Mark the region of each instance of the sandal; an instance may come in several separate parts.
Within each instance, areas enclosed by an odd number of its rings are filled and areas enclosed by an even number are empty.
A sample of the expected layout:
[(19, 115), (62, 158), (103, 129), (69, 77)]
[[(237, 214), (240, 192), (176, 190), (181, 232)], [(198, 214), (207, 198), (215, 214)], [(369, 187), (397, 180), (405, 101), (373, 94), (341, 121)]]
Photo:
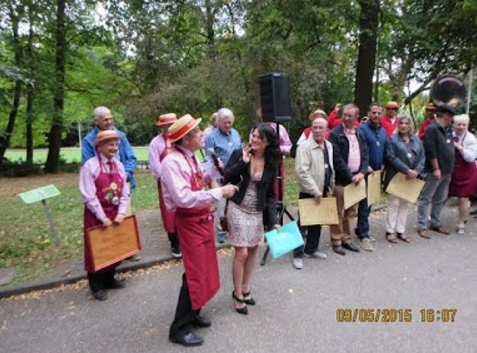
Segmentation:
[[(251, 297), (250, 297), (251, 293), (250, 294), (250, 290), (248, 293), (242, 292), (244, 298), (244, 302), (249, 305), (253, 305), (252, 306), (256, 305), (256, 301)], [(248, 298), (245, 297), (249, 297), (251, 298), (246, 299)]]
[(397, 233), (397, 238), (407, 243), (410, 243), (410, 238), (406, 235), (402, 233)]
[[(239, 307), (235, 306), (235, 308), (236, 312), (244, 315), (248, 315), (248, 308), (246, 305), (242, 307)], [(235, 302), (240, 303), (244, 303), (245, 305), (245, 300), (237, 297), (236, 296), (234, 292), (232, 292), (232, 297), (234, 301)]]
[(386, 231), (386, 240), (387, 240), (392, 243), (398, 243), (398, 242), (395, 235), (392, 233), (387, 233)]

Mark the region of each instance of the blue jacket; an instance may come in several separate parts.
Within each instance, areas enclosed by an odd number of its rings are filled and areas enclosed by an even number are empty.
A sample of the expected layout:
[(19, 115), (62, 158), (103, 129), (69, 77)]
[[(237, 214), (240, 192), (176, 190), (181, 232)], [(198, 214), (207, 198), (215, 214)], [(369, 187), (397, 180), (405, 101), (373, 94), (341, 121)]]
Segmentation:
[[(128, 181), (130, 182), (130, 186), (131, 190), (135, 188), (134, 172), (136, 168), (137, 162), (136, 158), (133, 151), (132, 147), (127, 139), (126, 135), (122, 132), (113, 127), (114, 131), (116, 131), (121, 138), (119, 145), (119, 151), (118, 156), (120, 160), (123, 164), (128, 177)], [(82, 165), (86, 164), (86, 161), (97, 155), (94, 147), (94, 141), (96, 138), (96, 136), (100, 131), (96, 125), (93, 130), (85, 136), (83, 140), (82, 153)]]
[(362, 124), (357, 128), (363, 132), (367, 144), (369, 156), (369, 166), (374, 170), (380, 170), (383, 165), (385, 161), (386, 141), (386, 130), (380, 125), (377, 130), (369, 120)]
[(399, 172), (404, 174), (408, 173), (409, 169), (414, 169), (420, 176), (423, 174), (425, 163), (425, 154), (423, 145), (420, 139), (414, 134), (411, 135), (409, 144), (403, 141), (401, 137), (397, 132), (388, 139), (386, 147), (386, 173), (384, 181), (385, 189), (393, 177)]

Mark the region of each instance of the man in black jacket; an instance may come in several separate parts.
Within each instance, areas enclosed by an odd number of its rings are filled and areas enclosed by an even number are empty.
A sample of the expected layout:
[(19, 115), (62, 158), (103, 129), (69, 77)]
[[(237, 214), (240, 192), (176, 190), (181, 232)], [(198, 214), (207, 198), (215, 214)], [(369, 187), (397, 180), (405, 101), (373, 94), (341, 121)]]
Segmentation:
[(337, 201), (339, 224), (330, 226), (330, 232), (333, 250), (340, 255), (346, 255), (345, 249), (355, 252), (359, 252), (359, 248), (351, 242), (351, 229), (350, 222), (351, 218), (356, 216), (356, 204), (344, 210), (344, 187), (351, 183), (358, 185), (363, 182), (368, 170), (369, 157), (365, 139), (361, 132), (355, 128), (354, 123), (359, 115), (359, 108), (352, 104), (347, 104), (342, 111), (343, 123), (332, 130), (329, 137), (329, 141), (333, 144), (333, 148), (337, 151), (337, 158), (334, 158), (334, 165), (336, 172), (336, 183), (334, 191), (334, 195)]
[[(424, 137), (424, 147), (426, 158), (426, 163), (424, 171), (427, 175), (425, 179), (425, 184), (419, 198), (418, 211), (418, 235), (429, 240), (430, 236), (428, 229), (444, 234), (449, 234), (449, 230), (440, 224), (440, 214), (447, 198), (449, 185), (454, 166), (454, 142), (452, 134), (449, 128), (453, 122), (453, 117), (456, 113), (454, 109), (447, 105), (440, 105), (437, 107), (436, 120), (425, 130)], [(431, 204), (430, 217), (430, 224), (429, 221), (429, 204)]]

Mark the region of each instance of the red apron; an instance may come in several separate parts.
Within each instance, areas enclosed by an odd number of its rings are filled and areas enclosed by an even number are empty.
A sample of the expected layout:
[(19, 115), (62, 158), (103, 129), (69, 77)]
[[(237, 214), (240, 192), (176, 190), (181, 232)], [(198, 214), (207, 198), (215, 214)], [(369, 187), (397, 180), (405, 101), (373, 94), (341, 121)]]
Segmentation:
[[(220, 286), (219, 274), (214, 235), (214, 214), (210, 206), (201, 206), (203, 207), (185, 208), (177, 208), (175, 214), (176, 229), (179, 235), (179, 240), (181, 248), (187, 281), (193, 310), (201, 309), (218, 291)], [(189, 159), (182, 150), (177, 149), (184, 157), (188, 163), (192, 173), (190, 182), (192, 191), (199, 191), (205, 186), (200, 169), (194, 159), (195, 169)]]
[[(160, 180), (157, 180), (157, 185), (159, 198), (159, 202), (161, 214), (163, 225), (167, 233), (176, 233), (174, 222), (174, 213), (169, 213), (166, 208), (162, 190)], [(167, 156), (171, 149), (171, 145), (168, 138), (168, 135), (163, 134), (164, 141), (165, 147), (161, 154), (159, 158), (160, 162)]]
[[(103, 172), (102, 161), (98, 154), (100, 173), (95, 181), (96, 191), (97, 189), (96, 195), (105, 213), (105, 214), (112, 222), (118, 213), (119, 200), (122, 194), (124, 184), (124, 180), (117, 170), (115, 163), (111, 160), (111, 172), (107, 173)], [(102, 225), (102, 222), (96, 218), (95, 214), (85, 207), (84, 218), (84, 258), (85, 270), (91, 273), (95, 272), (93, 265), (91, 250), (86, 230), (99, 225)], [(119, 262), (103, 269), (97, 272), (103, 272), (110, 271), (119, 265)]]
[(456, 197), (465, 198), (474, 195), (476, 189), (477, 179), (477, 168), (474, 160), (470, 163), (464, 160), (459, 151), (455, 148), (455, 155), (454, 168), (453, 173), (451, 177), (451, 181), (449, 185), (448, 197)]

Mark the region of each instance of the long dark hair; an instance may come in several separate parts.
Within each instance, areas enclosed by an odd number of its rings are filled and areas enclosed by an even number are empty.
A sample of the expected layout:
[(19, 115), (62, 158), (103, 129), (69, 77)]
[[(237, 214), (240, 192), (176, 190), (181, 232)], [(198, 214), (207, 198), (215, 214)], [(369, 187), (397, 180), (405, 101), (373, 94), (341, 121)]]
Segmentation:
[(259, 135), (262, 140), (266, 139), (269, 143), (264, 152), (265, 164), (273, 168), (277, 167), (282, 158), (282, 155), (280, 149), (278, 136), (274, 130), (269, 124), (265, 123), (257, 123), (252, 130), (252, 134), (256, 129)]

